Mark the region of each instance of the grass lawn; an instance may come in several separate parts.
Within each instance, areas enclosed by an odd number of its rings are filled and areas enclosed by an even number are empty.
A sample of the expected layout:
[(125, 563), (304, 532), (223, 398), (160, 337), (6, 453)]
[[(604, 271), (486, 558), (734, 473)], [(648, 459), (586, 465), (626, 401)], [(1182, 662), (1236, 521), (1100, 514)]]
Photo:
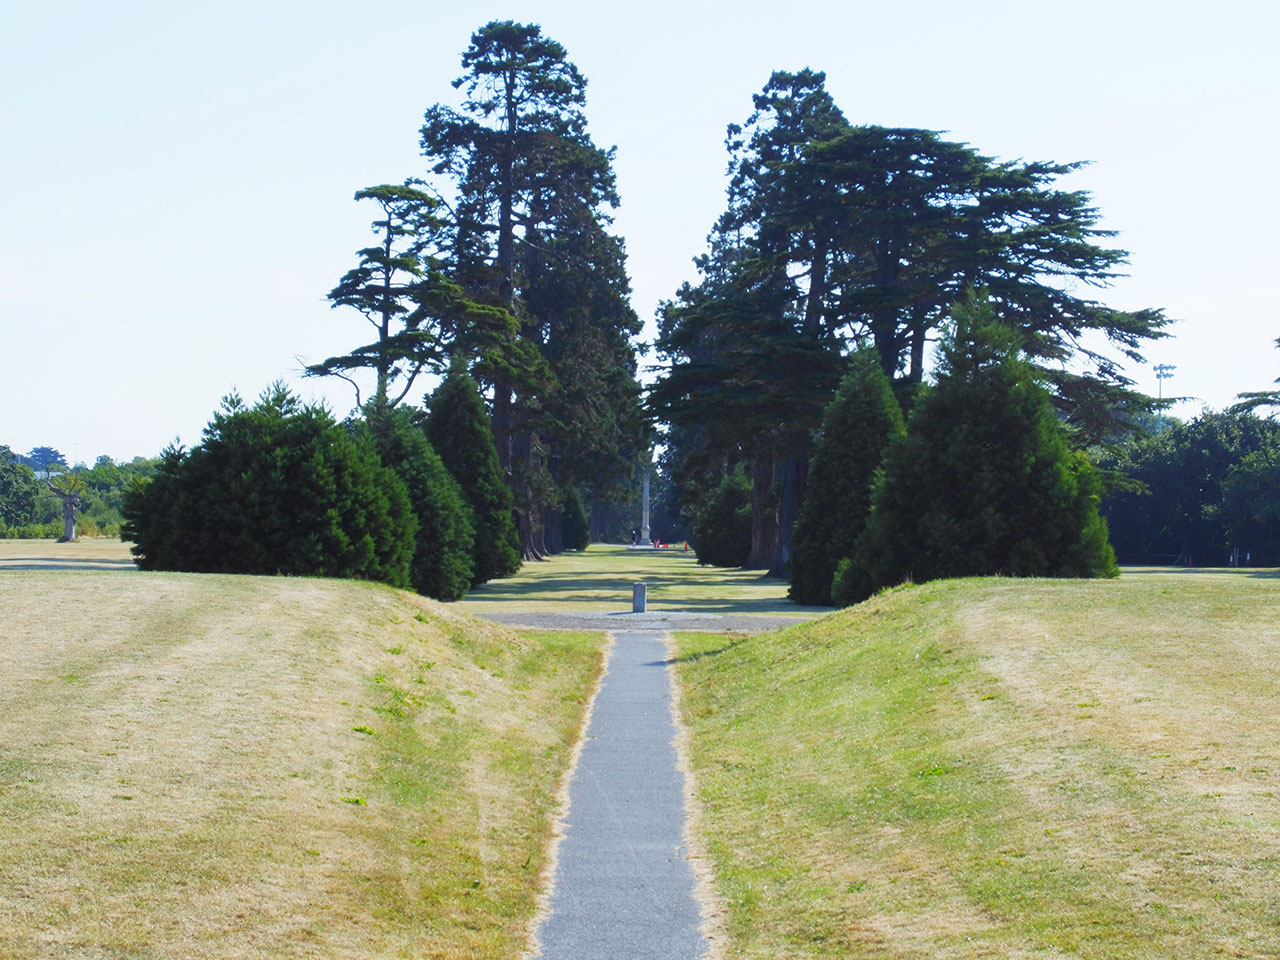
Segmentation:
[(450, 607), (370, 584), (321, 580), (23, 569), (54, 549), (70, 566), (92, 562), (95, 546), (45, 544), (33, 553), (30, 544), (0, 548), (0, 898), (0, 956), (7, 958), (510, 958), (522, 953), (536, 907), (558, 789), (600, 659), (601, 634), (515, 634), (457, 616)]
[(842, 612), (774, 634), (749, 637), (682, 636), (679, 672), (710, 851), (727, 913), (731, 957), (1275, 957), (1280, 953), (1280, 579), (1268, 575), (1201, 571), (1128, 573), (1116, 581), (956, 580), (903, 588)]
[(680, 545), (669, 549), (640, 551), (617, 545), (593, 544), (585, 551), (563, 553), (543, 562), (525, 564), (516, 577), (490, 582), (471, 592), (458, 604), (461, 610), (477, 613), (498, 608), (510, 612), (580, 613), (602, 611), (631, 611), (633, 583), (641, 581), (647, 583), (647, 605), (650, 610), (676, 610), (714, 614), (764, 614), (774, 616), (826, 609), (799, 606), (786, 599), (788, 582), (751, 571), (698, 565), (693, 550), (684, 551)]

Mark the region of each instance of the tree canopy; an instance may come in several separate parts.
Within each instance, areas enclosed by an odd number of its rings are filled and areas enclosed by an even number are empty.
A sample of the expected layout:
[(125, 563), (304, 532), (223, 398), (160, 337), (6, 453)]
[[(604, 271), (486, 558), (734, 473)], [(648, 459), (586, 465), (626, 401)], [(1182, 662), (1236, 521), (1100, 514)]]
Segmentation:
[(476, 303), (459, 284), (447, 277), (439, 256), (446, 224), (435, 214), (441, 203), (411, 180), (402, 185), (381, 185), (356, 191), (355, 200), (374, 200), (383, 211), (372, 226), (381, 243), (358, 251), (359, 261), (327, 296), (334, 307), (350, 307), (361, 313), (377, 332), (375, 341), (306, 368), (308, 376), (339, 376), (356, 385), (357, 405), (361, 405), (360, 389), (350, 375), (353, 370), (372, 369), (376, 376), (374, 408), (394, 407), (406, 397), (420, 373), (446, 370), (453, 355), (478, 356), (501, 348), (515, 335), (516, 321), (503, 308)]
[(850, 125), (826, 91), (824, 74), (776, 72), (753, 101), (754, 111), (744, 124), (729, 127), (731, 183), (726, 207), (698, 264), (701, 281), (684, 287), (661, 309), (658, 350), (668, 365), (650, 400), (660, 418), (702, 430), (701, 451), (754, 460), (752, 564), (783, 574), (790, 549), (789, 528), (801, 503), (811, 435), (836, 383), (840, 356), (864, 344), (873, 347), (904, 404), (925, 379), (928, 344), (936, 339), (952, 308), (970, 289), (984, 289), (993, 317), (1015, 335), (1019, 351), (1037, 370), (1079, 448), (1111, 436), (1137, 411), (1152, 409), (1156, 401), (1134, 390), (1121, 360), (1142, 361), (1142, 345), (1163, 335), (1166, 319), (1160, 310), (1121, 311), (1091, 296), (1118, 276), (1127, 254), (1112, 246), (1088, 194), (1061, 185), (1080, 163), (999, 161), (929, 129)]
[(547, 517), (558, 517), (566, 486), (582, 482), (603, 498), (618, 495), (647, 439), (647, 425), (641, 415), (632, 339), (641, 327), (630, 305), (623, 243), (609, 232), (611, 210), (618, 203), (611, 151), (597, 147), (586, 130), (586, 81), (563, 47), (536, 26), (495, 20), (476, 31), (462, 59), (463, 72), (453, 85), (466, 93), (461, 110), (438, 104), (426, 110), (420, 144), (452, 212), (449, 253), (455, 279), (482, 301), (503, 308), (520, 322), (516, 341), (473, 366), (472, 372), (492, 396), (492, 422), (499, 462), (511, 480), (524, 556), (535, 557), (544, 553)]

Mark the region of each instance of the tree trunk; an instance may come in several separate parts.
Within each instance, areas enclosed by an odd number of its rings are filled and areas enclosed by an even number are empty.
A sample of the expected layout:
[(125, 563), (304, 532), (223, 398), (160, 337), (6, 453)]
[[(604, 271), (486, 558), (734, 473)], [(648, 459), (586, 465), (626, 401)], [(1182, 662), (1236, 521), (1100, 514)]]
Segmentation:
[(74, 542), (76, 538), (76, 527), (77, 511), (80, 504), (80, 497), (78, 493), (69, 493), (59, 489), (45, 476), (44, 481), (45, 486), (61, 500), (63, 506), (64, 520), (64, 532), (58, 542)]
[(500, 381), (494, 383), (494, 399), (491, 426), (500, 467), (510, 478), (512, 462), (513, 387), (508, 383)]
[(533, 436), (526, 428), (510, 438), (510, 445), (512, 465), (509, 474), (513, 479), (514, 507), (521, 544), (522, 559), (527, 562), (546, 560), (541, 523), (540, 507), (535, 501), (533, 471)]
[(554, 508), (547, 508), (543, 513), (544, 546), (547, 553), (552, 555), (564, 552), (563, 522), (565, 517), (562, 512)]
[(767, 569), (771, 567), (777, 547), (778, 518), (773, 496), (774, 450), (770, 443), (755, 457), (752, 502), (751, 549), (743, 569)]
[(73, 542), (76, 538), (76, 520), (78, 497), (70, 496), (63, 496), (64, 522), (64, 531), (60, 542)]
[(771, 576), (790, 579), (789, 564), (793, 529), (802, 504), (807, 478), (808, 456), (806, 452), (787, 457), (783, 461), (781, 469), (781, 482), (778, 518), (777, 544), (773, 561), (768, 571)]

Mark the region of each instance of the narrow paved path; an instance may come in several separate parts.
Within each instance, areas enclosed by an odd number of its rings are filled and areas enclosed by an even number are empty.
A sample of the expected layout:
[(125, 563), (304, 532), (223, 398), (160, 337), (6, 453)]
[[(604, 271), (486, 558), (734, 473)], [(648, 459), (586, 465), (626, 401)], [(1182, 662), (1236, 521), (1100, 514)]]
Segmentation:
[(571, 782), (569, 808), (550, 900), (550, 911), (538, 934), (545, 960), (698, 960), (707, 950), (694, 893), (695, 880), (684, 846), (683, 778), (677, 767), (671, 711), (671, 688), (662, 633), (656, 631), (618, 632), (594, 707), (576, 771)]

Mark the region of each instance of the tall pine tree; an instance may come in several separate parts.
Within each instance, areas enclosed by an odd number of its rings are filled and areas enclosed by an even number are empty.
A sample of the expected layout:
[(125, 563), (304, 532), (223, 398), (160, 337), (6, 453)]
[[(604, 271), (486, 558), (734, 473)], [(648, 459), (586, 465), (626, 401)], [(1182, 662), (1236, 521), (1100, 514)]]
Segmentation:
[(463, 74), (454, 84), (467, 94), (460, 112), (438, 104), (427, 111), (420, 142), (433, 174), (444, 181), (454, 213), (452, 255), (461, 284), (520, 319), (519, 340), (472, 369), (493, 395), (493, 427), (499, 461), (513, 483), (523, 556), (534, 559), (544, 553), (543, 526), (548, 510), (558, 515), (559, 493), (578, 464), (634, 460), (638, 432), (643, 434), (630, 340), (640, 326), (629, 304), (622, 243), (609, 233), (609, 210), (618, 204), (611, 153), (596, 146), (587, 132), (584, 110), (586, 81), (562, 47), (535, 26), (496, 20), (477, 30), (462, 58)]

